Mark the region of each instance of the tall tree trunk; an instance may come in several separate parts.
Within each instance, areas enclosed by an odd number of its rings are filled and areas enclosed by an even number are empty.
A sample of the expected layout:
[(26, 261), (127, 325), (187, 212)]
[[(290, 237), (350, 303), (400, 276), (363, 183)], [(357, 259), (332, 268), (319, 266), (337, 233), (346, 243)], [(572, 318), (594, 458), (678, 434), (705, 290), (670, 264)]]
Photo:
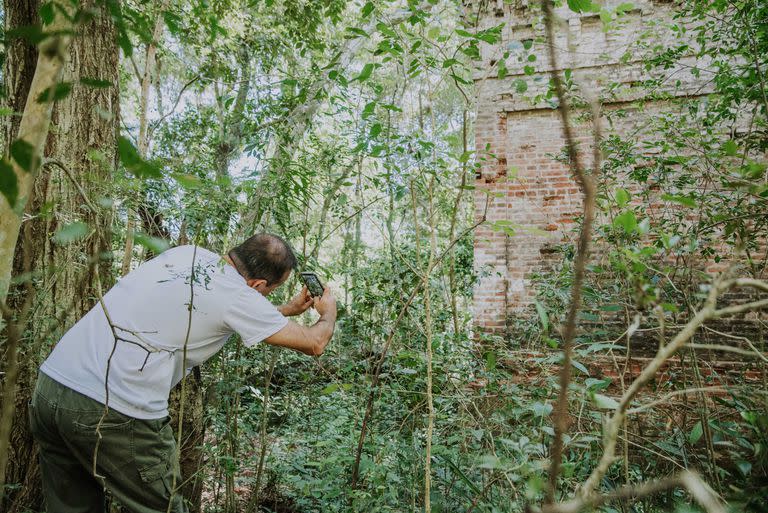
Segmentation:
[(181, 394), (183, 388), (184, 396), (184, 411), (182, 431), (182, 438), (180, 446), (180, 466), (183, 483), (181, 491), (190, 513), (200, 513), (202, 506), (202, 495), (204, 479), (201, 470), (203, 466), (203, 445), (206, 427), (204, 413), (203, 383), (199, 367), (195, 367), (192, 372), (186, 378), (186, 387), (180, 384), (173, 389), (169, 401), (169, 408), (174, 432), (178, 431), (178, 414), (182, 399)]
[[(35, 274), (32, 278), (38, 291), (32, 315), (27, 324), (27, 341), (21, 349), (19, 392), (15, 398), (17, 407), (11, 438), (11, 451), (6, 481), (23, 485), (0, 506), (0, 510), (12, 512), (41, 509), (40, 485), (36, 457), (28, 430), (26, 405), (30, 397), (38, 365), (49, 351), (51, 342), (91, 307), (95, 294), (91, 263), (104, 248), (110, 248), (110, 211), (98, 210), (98, 198), (110, 195), (103, 187), (110, 179), (116, 164), (116, 139), (119, 117), (118, 60), (115, 27), (109, 15), (98, 15), (81, 27), (70, 46), (61, 81), (72, 83), (71, 93), (55, 104), (51, 118), (51, 126), (44, 150), (45, 160), (41, 172), (36, 178), (26, 212), (33, 216), (24, 222), (13, 265), (13, 275), (17, 276), (24, 272), (24, 265), (20, 256), (25, 250)], [(9, 48), (5, 68), (9, 89), (9, 106), (13, 107), (29, 88), (30, 54), (34, 50), (26, 45), (15, 45)], [(38, 1), (5, 0), (6, 28), (37, 23)], [(89, 230), (84, 238), (66, 245), (52, 243), (52, 234), (72, 222), (84, 222)], [(12, 117), (8, 117), (3, 130), (6, 147), (19, 130)], [(95, 88), (81, 84), (80, 78), (100, 79), (109, 83), (109, 87)], [(100, 261), (102, 281), (110, 282), (109, 261)], [(14, 302), (24, 293), (16, 288)]]
[[(6, 42), (6, 59), (3, 66), (4, 88), (5, 94), (2, 105), (14, 112), (21, 113), (24, 109), (35, 70), (38, 56), (37, 47), (29, 43), (26, 39), (18, 38)], [(19, 27), (33, 25), (39, 23), (38, 13), (39, 5), (39, 0), (4, 0), (4, 28), (6, 33), (11, 30)], [(21, 117), (13, 115), (5, 117), (2, 127), (3, 156), (8, 154), (10, 144), (17, 136)]]

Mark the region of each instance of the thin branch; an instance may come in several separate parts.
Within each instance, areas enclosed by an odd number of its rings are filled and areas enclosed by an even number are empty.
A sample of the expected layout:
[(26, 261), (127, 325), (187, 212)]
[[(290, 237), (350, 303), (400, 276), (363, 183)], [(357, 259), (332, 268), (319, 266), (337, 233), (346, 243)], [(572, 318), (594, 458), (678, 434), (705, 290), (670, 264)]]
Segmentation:
[[(574, 275), (570, 299), (570, 304), (563, 332), (563, 357), (559, 378), (559, 394), (553, 413), (555, 433), (550, 453), (549, 485), (547, 489), (546, 503), (554, 503), (563, 450), (563, 438), (568, 429), (569, 418), (568, 411), (568, 388), (571, 378), (572, 347), (577, 325), (577, 316), (581, 303), (582, 287), (588, 258), (595, 204), (596, 188), (593, 177), (587, 173), (582, 164), (574, 136), (571, 128), (569, 107), (563, 82), (557, 69), (557, 63), (555, 50), (554, 17), (552, 0), (543, 0), (544, 19), (547, 36), (551, 75), (558, 101), (562, 127), (572, 173), (583, 191), (583, 219), (580, 231), (577, 254), (574, 263)], [(598, 172), (600, 165), (600, 126), (599, 109), (595, 103), (593, 107), (594, 157), (593, 171)]]
[(757, 357), (768, 363), (766, 355), (759, 351), (753, 346), (752, 350), (748, 350), (732, 346), (717, 344), (705, 344), (689, 343), (684, 346), (688, 348), (706, 350), (728, 352), (745, 356)]
[(616, 444), (620, 428), (626, 417), (630, 403), (647, 383), (652, 380), (661, 367), (680, 349), (685, 346), (695, 333), (707, 320), (724, 316), (768, 307), (768, 299), (724, 308), (716, 309), (717, 298), (730, 289), (741, 286), (766, 290), (768, 283), (750, 279), (726, 279), (727, 271), (711, 286), (707, 297), (702, 307), (666, 346), (660, 347), (656, 354), (622, 396), (618, 405), (606, 423), (604, 442), (604, 451), (597, 465), (589, 477), (580, 488), (579, 495), (583, 498), (591, 496), (614, 460)]
[[(194, 287), (196, 280), (196, 258), (198, 245), (196, 243), (193, 247), (193, 251), (190, 275), (190, 300), (188, 306), (188, 319), (185, 337), (183, 346), (182, 367), (182, 372), (186, 372), (188, 344), (191, 332), (192, 319), (194, 308)], [(178, 462), (180, 459), (180, 454), (182, 445), (183, 423), (185, 408), (186, 383), (187, 383), (186, 375), (183, 375), (180, 396), (176, 450), (174, 456)], [(171, 512), (174, 503), (173, 498), (177, 490), (177, 472), (173, 472), (171, 491), (167, 508), (167, 513)]]
[(720, 386), (714, 386), (712, 387), (706, 387), (692, 388), (681, 390), (677, 390), (669, 393), (658, 399), (651, 402), (627, 411), (627, 415), (630, 415), (642, 412), (658, 405), (664, 403), (677, 396), (699, 393), (705, 393), (709, 392), (713, 393), (720, 392), (726, 392), (727, 388)]
[(175, 102), (171, 110), (163, 115), (158, 120), (151, 122), (149, 130), (150, 134), (149, 136), (151, 139), (153, 133), (156, 128), (160, 126), (165, 119), (174, 114), (176, 109), (178, 106), (183, 95), (187, 88), (200, 79), (200, 75), (197, 75), (184, 84), (179, 92)]
[[(383, 347), (372, 378), (370, 390), (363, 419), (354, 462), (352, 470), (351, 487), (356, 488), (359, 476), (359, 467), (363, 445), (367, 432), (367, 428), (373, 413), (373, 403), (380, 378), (380, 374), (390, 346), (395, 336), (398, 327), (407, 310), (426, 281), (421, 279), (415, 286), (408, 298), (403, 305), (398, 315), (390, 329), (389, 335)], [(481, 219), (465, 230), (449, 244), (447, 248), (434, 260), (431, 268), (427, 269), (426, 276), (434, 269), (458, 242), (486, 221), (487, 212), (489, 201), (486, 201), (485, 211)]]
[(586, 509), (593, 509), (612, 501), (632, 501), (663, 492), (680, 488), (687, 490), (696, 502), (708, 513), (726, 513), (725, 509), (710, 487), (706, 485), (698, 474), (692, 471), (684, 471), (677, 475), (663, 480), (649, 482), (639, 485), (628, 485), (610, 493), (592, 496), (588, 498), (578, 498), (564, 503), (546, 505), (540, 509), (534, 508), (528, 508), (535, 513), (578, 513)]
[(59, 168), (64, 172), (76, 189), (84, 202), (93, 213), (98, 213), (98, 209), (92, 204), (85, 191), (69, 169), (68, 167), (59, 160), (55, 159), (45, 159), (43, 166), (55, 166)]
[(383, 199), (387, 196), (383, 196), (376, 198), (358, 209), (351, 214), (347, 216), (341, 221), (320, 240), (318, 246), (326, 240), (337, 230), (347, 222), (362, 212), (369, 207), (382, 199)]

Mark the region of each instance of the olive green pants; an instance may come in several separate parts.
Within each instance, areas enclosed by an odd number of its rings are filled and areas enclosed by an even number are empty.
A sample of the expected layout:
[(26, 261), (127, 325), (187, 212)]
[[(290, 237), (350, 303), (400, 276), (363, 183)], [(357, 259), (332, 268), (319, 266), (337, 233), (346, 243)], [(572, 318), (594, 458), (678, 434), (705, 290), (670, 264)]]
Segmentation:
[(165, 512), (169, 510), (178, 513), (186, 512), (180, 493), (171, 493), (174, 480), (177, 488), (182, 483), (175, 456), (176, 446), (169, 419), (147, 420), (134, 419), (111, 408), (98, 426), (105, 409), (104, 405), (68, 388), (40, 372), (29, 408), (31, 431), (38, 444), (44, 496), (48, 513), (105, 513), (105, 489), (126, 509), (134, 513)]

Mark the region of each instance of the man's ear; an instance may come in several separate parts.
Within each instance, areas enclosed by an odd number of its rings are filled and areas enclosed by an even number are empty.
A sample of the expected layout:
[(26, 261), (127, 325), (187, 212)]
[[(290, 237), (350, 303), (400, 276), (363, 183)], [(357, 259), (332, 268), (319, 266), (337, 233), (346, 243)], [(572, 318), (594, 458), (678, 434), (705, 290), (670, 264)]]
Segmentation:
[(249, 287), (260, 291), (260, 289), (267, 285), (267, 281), (264, 279), (249, 279), (245, 281), (247, 282), (246, 283)]

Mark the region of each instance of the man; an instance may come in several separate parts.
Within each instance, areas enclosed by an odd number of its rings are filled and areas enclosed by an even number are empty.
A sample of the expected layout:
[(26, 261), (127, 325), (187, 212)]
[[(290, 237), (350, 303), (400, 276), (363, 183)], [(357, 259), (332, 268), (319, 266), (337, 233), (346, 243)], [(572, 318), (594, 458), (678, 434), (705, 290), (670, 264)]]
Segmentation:
[[(42, 366), (30, 407), (31, 430), (39, 446), (44, 495), (49, 513), (103, 512), (105, 487), (128, 510), (139, 513), (152, 512), (185, 511), (180, 494), (173, 492), (182, 482), (175, 456), (176, 446), (167, 411), (169, 391), (180, 381), (187, 370), (207, 360), (221, 348), (232, 333), (238, 333), (248, 347), (263, 341), (311, 355), (321, 355), (331, 338), (336, 320), (336, 301), (327, 287), (322, 296), (312, 298), (305, 288), (287, 304), (275, 308), (265, 297), (286, 281), (298, 262), (287, 243), (277, 236), (258, 233), (222, 257), (201, 247), (183, 246), (166, 251), (125, 276), (95, 306), (64, 335)], [(295, 324), (284, 317), (301, 314), (313, 305), (321, 317), (311, 328)]]

